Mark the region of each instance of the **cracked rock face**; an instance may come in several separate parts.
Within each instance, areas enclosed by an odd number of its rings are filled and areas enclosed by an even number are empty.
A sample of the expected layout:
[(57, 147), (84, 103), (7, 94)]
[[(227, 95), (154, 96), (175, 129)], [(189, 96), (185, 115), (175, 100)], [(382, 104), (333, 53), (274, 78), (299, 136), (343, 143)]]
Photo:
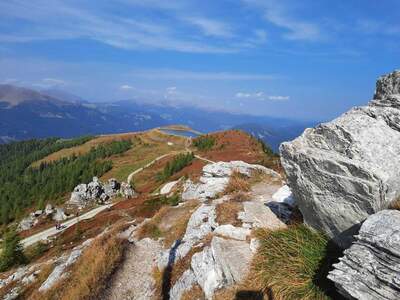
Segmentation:
[(314, 228), (326, 232), (338, 244), (344, 248), (351, 244), (353, 234), (358, 230), (358, 225), (370, 215), (387, 207), (390, 202), (400, 194), (400, 169), (396, 163), (400, 156), (400, 72), (398, 71), (379, 78), (376, 87), (375, 99), (370, 102), (368, 106), (354, 108), (331, 122), (322, 124), (312, 129), (306, 129), (304, 133), (292, 142), (283, 143), (280, 148), (281, 160), (286, 173), (289, 184), (306, 223)]
[(344, 251), (344, 257), (340, 259), (340, 262), (334, 265), (334, 269), (328, 276), (335, 284), (340, 292), (345, 296), (351, 299), (361, 299), (365, 300), (380, 299), (400, 299), (400, 212), (393, 210), (384, 210), (369, 217), (362, 225), (359, 233), (356, 237), (356, 242), (348, 249)]

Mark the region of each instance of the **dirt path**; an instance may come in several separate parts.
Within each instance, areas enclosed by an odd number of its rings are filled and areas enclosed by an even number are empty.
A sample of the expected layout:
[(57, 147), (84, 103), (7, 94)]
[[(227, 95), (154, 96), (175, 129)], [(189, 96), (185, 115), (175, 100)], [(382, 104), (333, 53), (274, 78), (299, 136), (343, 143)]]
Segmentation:
[(155, 293), (155, 282), (153, 278), (153, 269), (156, 264), (156, 260), (159, 254), (162, 250), (160, 243), (149, 238), (145, 238), (130, 245), (123, 262), (110, 280), (110, 284), (101, 298), (111, 300), (126, 300), (124, 299), (137, 300), (152, 299)]
[(78, 217), (73, 218), (61, 224), (62, 225), (62, 229), (58, 230), (55, 229), (55, 227), (50, 228), (39, 233), (33, 235), (22, 240), (21, 243), (23, 247), (27, 247), (33, 244), (42, 240), (44, 240), (51, 236), (52, 236), (61, 232), (72, 226), (82, 220), (89, 219), (93, 217), (102, 211), (109, 208), (115, 204), (107, 204), (109, 205), (104, 205), (96, 208)]

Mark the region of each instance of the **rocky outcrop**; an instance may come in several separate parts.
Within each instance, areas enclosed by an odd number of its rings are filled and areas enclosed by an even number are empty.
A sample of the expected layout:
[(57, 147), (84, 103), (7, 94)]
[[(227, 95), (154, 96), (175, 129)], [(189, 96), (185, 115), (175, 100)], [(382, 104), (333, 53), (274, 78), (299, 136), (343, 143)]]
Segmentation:
[(304, 133), (294, 141), (282, 144), (280, 148), (281, 160), (298, 206), (307, 224), (319, 230), (323, 230), (341, 246), (346, 247), (351, 243), (353, 234), (357, 231), (359, 224), (370, 215), (387, 207), (390, 202), (400, 194), (400, 169), (396, 163), (400, 155), (400, 71), (382, 77), (377, 81), (375, 97), (367, 106), (354, 108), (331, 122), (322, 124), (312, 129), (306, 129)]
[(400, 299), (400, 212), (393, 210), (383, 210), (367, 218), (361, 227), (354, 244), (348, 249), (344, 251), (344, 257), (340, 259), (340, 262), (334, 265), (334, 270), (330, 272), (328, 278), (334, 281), (340, 292), (347, 297), (366, 300), (379, 299)]
[(100, 204), (104, 204), (110, 199), (120, 194), (122, 197), (129, 198), (133, 197), (135, 193), (132, 187), (128, 184), (124, 182), (120, 184), (117, 180), (113, 178), (108, 180), (108, 182), (103, 184), (97, 177), (93, 177), (93, 179), (90, 183), (86, 184), (80, 184), (76, 186), (71, 194), (70, 198), (69, 203), (77, 206), (82, 207), (95, 202)]
[(229, 181), (231, 174), (236, 171), (246, 176), (250, 177), (252, 172), (257, 170), (273, 177), (280, 178), (279, 174), (272, 170), (260, 165), (249, 164), (242, 161), (233, 161), (229, 162), (220, 162), (209, 164), (203, 167), (202, 174), (198, 183), (194, 183), (190, 180), (187, 180), (184, 185), (182, 196), (183, 201), (194, 199), (205, 200), (215, 198), (219, 193), (223, 192)]
[(17, 229), (19, 231), (29, 230), (30, 229), (46, 219), (46, 218), (50, 218), (54, 220), (55, 221), (63, 221), (67, 219), (68, 217), (62, 208), (54, 208), (51, 204), (47, 204), (45, 210), (38, 210), (30, 214), (19, 222)]

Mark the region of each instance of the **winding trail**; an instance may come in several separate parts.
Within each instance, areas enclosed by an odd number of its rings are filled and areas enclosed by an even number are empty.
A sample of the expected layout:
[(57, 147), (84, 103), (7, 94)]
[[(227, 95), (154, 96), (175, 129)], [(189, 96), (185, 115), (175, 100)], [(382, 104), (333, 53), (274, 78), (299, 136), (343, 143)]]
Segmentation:
[[(102, 211), (111, 208), (115, 203), (111, 203), (113, 204), (103, 205), (93, 209), (78, 217), (73, 218), (61, 224), (63, 229), (57, 230), (53, 227), (52, 227), (43, 231), (21, 240), (21, 245), (25, 248), (49, 237), (57, 234), (63, 231), (79, 222), (79, 221), (92, 218)], [(132, 180), (133, 176), (139, 173), (145, 169), (151, 166), (158, 161), (168, 156), (184, 152), (190, 152), (187, 147), (184, 151), (167, 153), (156, 158), (144, 166), (137, 169), (128, 175), (127, 180), (128, 184)], [(213, 163), (215, 162), (197, 155), (194, 157), (207, 163)]]
[(58, 230), (53, 227), (38, 233), (26, 238), (21, 241), (21, 245), (25, 248), (33, 244), (42, 240), (44, 240), (51, 236), (55, 235), (63, 231), (79, 222), (79, 221), (89, 219), (93, 217), (102, 211), (103, 211), (112, 207), (115, 203), (112, 204), (104, 205), (93, 209), (86, 213), (77, 217), (71, 219), (61, 224), (62, 225), (62, 229)]

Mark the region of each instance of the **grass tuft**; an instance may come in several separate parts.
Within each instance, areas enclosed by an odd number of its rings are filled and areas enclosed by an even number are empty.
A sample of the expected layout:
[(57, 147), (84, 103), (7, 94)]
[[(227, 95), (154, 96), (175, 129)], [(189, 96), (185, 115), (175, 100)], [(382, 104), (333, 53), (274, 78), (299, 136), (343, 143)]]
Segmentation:
[(262, 285), (264, 290), (271, 292), (276, 299), (300, 299), (309, 300), (322, 299), (320, 300), (330, 299), (322, 288), (316, 282), (316, 278), (320, 277), (321, 267), (325, 262), (328, 252), (328, 240), (323, 234), (316, 232), (302, 224), (284, 229), (275, 231), (259, 230), (255, 233), (260, 241), (260, 247), (258, 252), (253, 261), (253, 268), (255, 271), (256, 277)]
[(249, 192), (251, 188), (248, 178), (244, 175), (237, 171), (234, 171), (231, 175), (228, 183), (224, 191), (224, 194), (229, 194), (241, 192)]

